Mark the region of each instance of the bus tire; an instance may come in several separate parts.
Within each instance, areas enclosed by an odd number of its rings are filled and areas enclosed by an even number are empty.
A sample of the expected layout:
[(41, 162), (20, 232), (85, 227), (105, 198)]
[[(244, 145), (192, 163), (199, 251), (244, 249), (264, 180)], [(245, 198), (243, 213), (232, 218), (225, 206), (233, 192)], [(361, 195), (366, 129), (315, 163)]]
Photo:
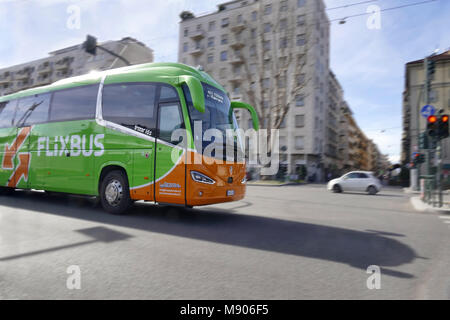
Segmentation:
[(100, 201), (104, 209), (108, 212), (117, 215), (121, 215), (126, 213), (132, 203), (130, 198), (130, 194), (128, 180), (126, 174), (119, 170), (115, 170), (108, 173), (101, 182), (100, 195)]

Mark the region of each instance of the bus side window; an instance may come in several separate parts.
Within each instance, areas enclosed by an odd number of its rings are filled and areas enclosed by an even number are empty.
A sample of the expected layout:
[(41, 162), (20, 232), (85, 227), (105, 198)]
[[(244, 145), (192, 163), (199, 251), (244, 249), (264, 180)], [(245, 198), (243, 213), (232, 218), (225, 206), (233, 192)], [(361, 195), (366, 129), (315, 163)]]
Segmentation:
[(50, 121), (60, 121), (83, 120), (87, 120), (95, 118), (98, 91), (99, 85), (88, 85), (54, 92), (51, 106), (50, 117)]
[(17, 100), (10, 100), (12, 101), (0, 102), (0, 128), (6, 128), (13, 127), (14, 125), (14, 117), (16, 112)]
[(160, 104), (159, 119), (159, 138), (167, 142), (176, 144), (180, 141), (172, 141), (172, 134), (175, 130), (184, 128), (184, 124), (178, 103), (169, 103), (167, 104)]
[(156, 124), (155, 117), (155, 107), (157, 86), (153, 84), (129, 83), (122, 83), (120, 84), (114, 84), (106, 85), (103, 90), (103, 106), (102, 111), (103, 115), (103, 119), (120, 125), (147, 135), (154, 136)]
[(20, 99), (18, 104), (17, 111), (15, 119), (15, 126), (27, 126), (40, 123), (44, 123), (48, 121), (48, 118), (51, 94), (41, 94)]

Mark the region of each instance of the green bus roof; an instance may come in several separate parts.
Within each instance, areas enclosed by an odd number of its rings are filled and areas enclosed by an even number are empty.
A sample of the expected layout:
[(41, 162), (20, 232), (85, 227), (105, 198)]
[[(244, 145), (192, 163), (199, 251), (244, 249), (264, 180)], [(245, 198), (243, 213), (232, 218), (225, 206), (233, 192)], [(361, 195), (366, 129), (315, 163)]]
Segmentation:
[(133, 81), (134, 76), (138, 79), (145, 78), (145, 81), (163, 82), (172, 83), (177, 80), (177, 77), (184, 75), (191, 75), (206, 83), (226, 92), (224, 88), (214, 80), (211, 76), (204, 72), (186, 65), (177, 63), (148, 63), (97, 72), (93, 72), (84, 75), (63, 79), (46, 86), (36, 87), (0, 97), (0, 102), (16, 99), (33, 95), (80, 86), (99, 83), (104, 76), (113, 76), (120, 81), (128, 82)]

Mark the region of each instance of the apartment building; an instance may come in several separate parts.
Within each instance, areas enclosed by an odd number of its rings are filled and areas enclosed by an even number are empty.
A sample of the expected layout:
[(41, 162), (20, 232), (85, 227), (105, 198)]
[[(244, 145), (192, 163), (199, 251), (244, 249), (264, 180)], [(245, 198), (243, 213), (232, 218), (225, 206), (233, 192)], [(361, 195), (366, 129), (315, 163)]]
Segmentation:
[[(96, 56), (91, 55), (86, 53), (80, 44), (49, 53), (48, 57), (7, 68), (0, 69), (0, 96), (12, 93), (34, 87), (46, 85), (58, 80), (69, 77), (88, 73), (92, 71), (99, 71), (121, 67), (125, 65), (123, 61), (99, 49)], [(127, 37), (117, 41), (107, 41), (100, 45), (111, 51), (122, 56), (132, 64), (137, 64), (149, 62), (153, 62), (153, 50), (149, 48), (142, 43), (132, 38)]]
[[(425, 100), (425, 79), (426, 79), (424, 59), (407, 63), (405, 69), (405, 89), (403, 93), (403, 127), (402, 150), (401, 161), (405, 164), (410, 162), (412, 153), (419, 151), (418, 134), (426, 130), (426, 119), (420, 115), (421, 108), (427, 104)], [(438, 110), (442, 109), (446, 114), (450, 113), (450, 50), (430, 58), (435, 61), (435, 72), (432, 81), (430, 96), (431, 104)], [(445, 139), (443, 145), (443, 165), (445, 170), (450, 170), (450, 139)]]
[[(228, 90), (232, 99), (249, 102), (257, 109), (263, 129), (279, 128), (282, 166), (282, 170), (294, 175), (301, 166), (305, 166), (310, 176), (318, 181), (323, 180), (327, 158), (336, 156), (338, 146), (337, 141), (327, 142), (335, 137), (329, 129), (333, 130), (332, 121), (338, 121), (335, 110), (330, 110), (328, 99), (329, 73), (329, 21), (325, 11), (325, 6), (322, 0), (238, 0), (220, 4), (216, 12), (197, 17), (192, 13), (184, 11), (181, 15), (179, 42), (179, 62), (194, 66), (201, 66)], [(250, 128), (249, 116), (243, 111), (237, 114), (241, 128)], [(334, 103), (331, 108), (339, 108)]]

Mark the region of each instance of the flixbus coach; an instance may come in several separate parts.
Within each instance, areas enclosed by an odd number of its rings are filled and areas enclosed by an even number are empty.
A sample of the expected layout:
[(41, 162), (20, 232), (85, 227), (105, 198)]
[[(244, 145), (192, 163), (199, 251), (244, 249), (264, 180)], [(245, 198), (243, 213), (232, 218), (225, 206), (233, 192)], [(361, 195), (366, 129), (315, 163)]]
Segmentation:
[[(246, 188), (246, 173), (245, 162), (236, 158), (231, 162), (210, 161), (203, 154), (204, 142), (197, 143), (198, 133), (194, 137), (194, 122), (201, 121), (201, 133), (208, 129), (216, 129), (222, 132), (238, 129), (233, 110), (242, 108), (250, 111), (255, 129), (260, 125), (254, 108), (244, 103), (230, 101), (223, 87), (204, 72), (185, 65), (173, 63), (152, 63), (133, 66), (66, 79), (48, 86), (36, 88), (0, 97), (0, 192), (7, 192), (16, 189), (30, 189), (100, 197), (103, 208), (112, 213), (120, 214), (125, 212), (134, 201), (141, 200), (192, 207), (239, 200), (244, 197)], [(185, 129), (187, 138), (184, 147), (172, 140), (172, 133), (178, 129)], [(195, 156), (200, 157), (201, 161), (191, 161)]]

